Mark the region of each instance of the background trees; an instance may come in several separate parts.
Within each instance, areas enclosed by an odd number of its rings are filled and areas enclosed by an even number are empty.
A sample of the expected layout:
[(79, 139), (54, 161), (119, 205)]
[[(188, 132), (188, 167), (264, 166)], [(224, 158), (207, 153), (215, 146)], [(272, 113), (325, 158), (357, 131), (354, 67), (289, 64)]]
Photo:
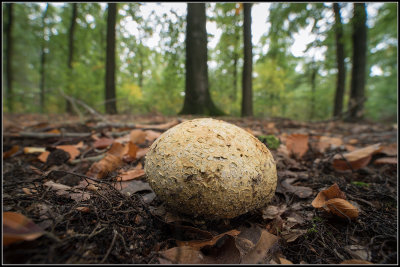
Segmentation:
[(252, 70), (253, 62), (252, 58), (253, 56), (252, 51), (251, 28), (251, 11), (252, 3), (243, 3), (243, 29), (244, 51), (244, 63), (243, 67), (242, 90), (242, 110), (241, 114), (244, 118), (244, 116), (253, 116), (253, 110), (252, 87)]
[(107, 37), (106, 60), (106, 64), (105, 87), (105, 107), (106, 113), (111, 114), (117, 114), (116, 102), (115, 97), (116, 99), (115, 78), (116, 66), (115, 51), (116, 31), (115, 33), (117, 10), (117, 3), (108, 3), (107, 30)]
[[(352, 23), (353, 5), (349, 3), (340, 4), (342, 30), (339, 38), (339, 20), (335, 20), (334, 3), (260, 3), (253, 5), (253, 19), (261, 9), (269, 23), (264, 25), (262, 37), (257, 42), (255, 31), (261, 28), (252, 27), (253, 69), (252, 85), (253, 93), (252, 101), (254, 116), (279, 116), (307, 120), (329, 119), (341, 109), (335, 104), (343, 102), (342, 113), (348, 114), (352, 72), (343, 73), (340, 69), (352, 69), (353, 63)], [(45, 112), (65, 112), (67, 103), (59, 94), (59, 89), (74, 97), (83, 101), (100, 112), (106, 112), (104, 91), (106, 70), (107, 26), (107, 3), (80, 3), (76, 4), (50, 3), (44, 22), (43, 15), (47, 4), (33, 3), (13, 3), (11, 18), (7, 4), (3, 4), (3, 37), (5, 41), (3, 48), (4, 89), (5, 95), (4, 112), (41, 112), (41, 106), (32, 103), (39, 103), (42, 97)], [(120, 3), (117, 11), (115, 31), (116, 41), (115, 99), (119, 112), (136, 113), (158, 112), (169, 115), (177, 114), (182, 109), (185, 97), (185, 60), (186, 4)], [(238, 89), (241, 83), (244, 64), (243, 35), (243, 11), (237, 3), (211, 3), (206, 5), (207, 44), (208, 82), (209, 94), (216, 106), (229, 115), (240, 116), (242, 93)], [(372, 14), (366, 16), (367, 37), (366, 42), (364, 117), (368, 119), (393, 121), (397, 119), (397, 5), (393, 3), (367, 3), (364, 9)], [(296, 52), (293, 45), (299, 38), (308, 36), (308, 42), (303, 51)], [(343, 101), (338, 100), (340, 95), (339, 84), (344, 84)], [(45, 58), (44, 72), (40, 72), (42, 54)], [(13, 56), (8, 60), (9, 46)], [(9, 18), (13, 20), (9, 31)], [(338, 54), (342, 48), (344, 57)]]

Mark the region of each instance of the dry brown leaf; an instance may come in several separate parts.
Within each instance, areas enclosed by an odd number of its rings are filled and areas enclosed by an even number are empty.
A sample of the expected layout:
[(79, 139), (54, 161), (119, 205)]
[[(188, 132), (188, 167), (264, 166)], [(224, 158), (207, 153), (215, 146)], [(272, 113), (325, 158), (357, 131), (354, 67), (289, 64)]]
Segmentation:
[(117, 178), (117, 181), (127, 181), (144, 177), (145, 173), (143, 169), (134, 169), (130, 170), (121, 172)]
[(145, 156), (149, 150), (148, 146), (147, 148), (139, 148), (136, 154), (136, 158), (139, 159)]
[(75, 209), (81, 212), (86, 213), (90, 212), (90, 208), (88, 207), (78, 207)]
[(364, 148), (358, 149), (348, 153), (343, 154), (344, 160), (340, 154), (336, 154), (334, 157), (333, 162), (333, 167), (337, 170), (342, 170), (340, 171), (352, 169), (356, 170), (361, 168), (367, 166), (371, 159), (373, 154), (377, 153), (381, 150), (381, 145), (378, 143)]
[(372, 264), (374, 263), (365, 260), (353, 259), (349, 259), (351, 260), (346, 260), (341, 262), (340, 264)]
[(127, 147), (128, 148), (126, 153), (123, 157), (123, 160), (126, 162), (131, 162), (135, 160), (136, 158), (137, 151), (139, 150), (139, 147), (133, 143), (132, 142), (128, 142)]
[(380, 151), (379, 152), (379, 153), (383, 153), (389, 156), (397, 156), (397, 143), (392, 143), (394, 144), (386, 145), (382, 146)]
[(31, 193), (30, 189), (26, 188), (22, 188), (22, 190), (25, 194), (30, 195), (32, 195), (32, 191)]
[(25, 154), (37, 153), (41, 153), (46, 151), (46, 148), (44, 147), (25, 147), (23, 151), (24, 151)]
[(93, 147), (99, 149), (107, 148), (107, 147), (111, 145), (114, 141), (112, 138), (101, 138), (97, 140), (93, 143)]
[(8, 245), (20, 241), (25, 241), (23, 240), (29, 241), (33, 240), (43, 235), (44, 231), (31, 220), (23, 215), (19, 213), (13, 212), (3, 212), (3, 245)]
[(287, 178), (281, 182), (281, 186), (287, 191), (292, 193), (296, 195), (300, 198), (307, 198), (312, 195), (313, 192), (311, 188), (310, 187), (298, 186), (294, 186), (291, 184), (297, 180), (297, 178)]
[(183, 241), (178, 240), (176, 241), (178, 246), (182, 247), (187, 246), (194, 248), (199, 249), (205, 246), (211, 246), (215, 244), (219, 239), (226, 235), (235, 236), (236, 236), (241, 232), (237, 230), (232, 230), (227, 232), (226, 232), (216, 236), (209, 240), (203, 241), (203, 240)]
[(123, 162), (121, 158), (116, 156), (112, 154), (107, 154), (105, 157), (98, 162), (93, 163), (86, 175), (96, 178), (101, 179), (105, 177), (108, 173), (123, 165)]
[[(205, 263), (205, 261), (208, 257), (204, 256), (202, 252), (194, 248), (187, 246), (183, 246), (179, 247), (176, 247), (163, 251), (160, 252), (163, 258), (160, 258), (160, 263), (169, 264), (203, 264)], [(168, 261), (163, 261), (166, 259)]]
[(56, 129), (53, 129), (49, 131), (44, 132), (46, 133), (61, 134), (60, 130)]
[(328, 211), (340, 217), (353, 219), (357, 217), (358, 217), (359, 213), (358, 209), (351, 204), (346, 200), (339, 198), (335, 198), (328, 200), (325, 202), (325, 206), (330, 210)]
[(327, 149), (332, 148), (334, 148), (342, 145), (343, 143), (342, 139), (335, 137), (333, 137), (321, 136), (318, 141), (317, 146), (317, 148), (320, 153), (324, 153)]
[(357, 147), (350, 145), (345, 145), (345, 149), (350, 152), (351, 152), (357, 149)]
[(66, 151), (68, 154), (69, 152), (70, 157), (69, 161), (71, 161), (75, 159), (76, 157), (80, 155), (80, 151), (79, 150), (76, 146), (77, 145), (60, 145), (55, 147), (58, 149), (60, 149)]
[(278, 257), (280, 265), (281, 264), (293, 264), (291, 261), (281, 257)]
[(146, 134), (143, 130), (137, 129), (130, 131), (130, 141), (135, 144), (141, 144), (145, 142), (146, 138)]
[(278, 242), (278, 237), (270, 233), (264, 229), (261, 229), (261, 235), (257, 243), (254, 248), (249, 251), (246, 255), (244, 255), (240, 263), (243, 264), (253, 264), (264, 263), (263, 260), (270, 253), (270, 249)]
[(39, 160), (44, 163), (46, 162), (48, 157), (50, 153), (49, 151), (45, 151), (41, 153), (38, 157)]
[(350, 139), (350, 141), (349, 139), (347, 143), (351, 145), (353, 145), (359, 142), (358, 141), (357, 139)]
[(376, 159), (373, 163), (377, 165), (380, 164), (398, 164), (398, 162), (397, 157), (381, 157), (383, 158)]
[(5, 159), (12, 156), (13, 155), (19, 151), (19, 147), (18, 145), (14, 145), (11, 149), (5, 152), (3, 152), (3, 159)]
[(346, 197), (344, 193), (340, 190), (339, 186), (335, 183), (327, 189), (320, 192), (318, 194), (315, 199), (311, 203), (314, 208), (322, 208), (327, 200), (335, 198), (339, 198), (346, 199)]
[(162, 133), (151, 130), (147, 130), (145, 131), (146, 135), (146, 140), (149, 140), (147, 141), (152, 142), (160, 136), (161, 134)]
[(117, 142), (114, 142), (108, 151), (107, 154), (113, 155), (117, 157), (122, 159), (123, 155), (125, 155), (127, 152), (129, 148), (129, 147)]
[(295, 133), (286, 137), (286, 146), (289, 152), (296, 157), (301, 158), (308, 150), (308, 144), (309, 136), (304, 134)]

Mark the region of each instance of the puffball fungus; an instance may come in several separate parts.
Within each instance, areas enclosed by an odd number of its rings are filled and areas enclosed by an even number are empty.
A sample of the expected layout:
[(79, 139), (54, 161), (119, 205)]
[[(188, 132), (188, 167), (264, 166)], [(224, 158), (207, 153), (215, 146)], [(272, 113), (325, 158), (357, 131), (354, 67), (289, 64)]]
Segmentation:
[(232, 124), (219, 120), (207, 118), (186, 121), (170, 129), (161, 135), (151, 146), (146, 156), (145, 163), (145, 171), (150, 185), (158, 197), (171, 208), (185, 214), (207, 217), (211, 219), (226, 218), (232, 218), (252, 210), (266, 206), (275, 193), (277, 182), (276, 164), (268, 148), (250, 133)]

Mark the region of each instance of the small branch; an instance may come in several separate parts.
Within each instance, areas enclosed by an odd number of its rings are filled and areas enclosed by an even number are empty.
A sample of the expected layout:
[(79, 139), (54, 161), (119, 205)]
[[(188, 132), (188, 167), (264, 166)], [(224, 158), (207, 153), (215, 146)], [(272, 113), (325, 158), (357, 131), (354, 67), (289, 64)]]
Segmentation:
[(111, 251), (114, 246), (118, 232), (115, 229), (113, 230), (114, 234), (112, 241), (108, 250), (106, 254), (103, 259), (102, 259), (100, 263), (101, 263), (101, 264), (105, 262), (105, 261), (109, 255)]
[(50, 138), (65, 137), (82, 138), (91, 136), (91, 133), (59, 133), (61, 134), (53, 133), (47, 133), (29, 132), (21, 132), (18, 134), (4, 134), (5, 137), (23, 137), (34, 138), (43, 139)]
[(105, 155), (103, 154), (99, 154), (101, 155), (90, 157), (80, 159), (76, 159), (69, 162), (70, 164), (75, 165), (84, 161), (94, 162), (99, 160), (105, 157)]

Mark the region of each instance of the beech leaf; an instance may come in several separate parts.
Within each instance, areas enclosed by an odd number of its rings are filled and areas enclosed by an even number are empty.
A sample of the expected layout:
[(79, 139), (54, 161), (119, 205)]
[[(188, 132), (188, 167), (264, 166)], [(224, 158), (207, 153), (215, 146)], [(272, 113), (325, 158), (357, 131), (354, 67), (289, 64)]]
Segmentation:
[(289, 151), (290, 151), (291, 155), (293, 155), (298, 158), (301, 158), (308, 150), (308, 144), (309, 136), (304, 134), (295, 133), (290, 135), (286, 137), (286, 146)]
[(36, 239), (44, 234), (44, 230), (37, 225), (30, 219), (23, 215), (19, 213), (13, 212), (3, 212), (3, 245), (8, 245), (20, 241), (30, 241)]

